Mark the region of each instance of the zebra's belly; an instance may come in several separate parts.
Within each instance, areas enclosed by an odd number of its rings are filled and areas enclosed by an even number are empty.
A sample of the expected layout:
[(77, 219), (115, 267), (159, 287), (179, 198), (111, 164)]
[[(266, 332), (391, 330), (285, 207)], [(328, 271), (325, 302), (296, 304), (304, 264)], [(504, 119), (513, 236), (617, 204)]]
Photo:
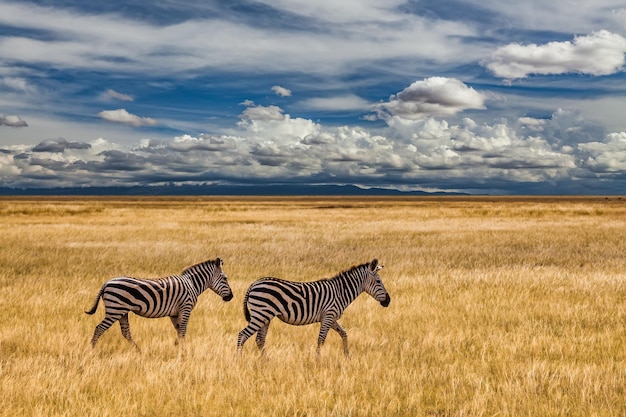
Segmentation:
[(305, 325), (317, 323), (321, 321), (321, 320), (318, 316), (304, 317), (293, 316), (293, 315), (289, 316), (284, 314), (281, 314), (276, 316), (278, 318), (282, 321), (288, 324), (293, 325)]
[(178, 310), (177, 306), (161, 306), (161, 308), (157, 308), (160, 306), (153, 306), (153, 309), (138, 308), (131, 310), (136, 314), (142, 317), (149, 318), (158, 318), (172, 316), (178, 316)]

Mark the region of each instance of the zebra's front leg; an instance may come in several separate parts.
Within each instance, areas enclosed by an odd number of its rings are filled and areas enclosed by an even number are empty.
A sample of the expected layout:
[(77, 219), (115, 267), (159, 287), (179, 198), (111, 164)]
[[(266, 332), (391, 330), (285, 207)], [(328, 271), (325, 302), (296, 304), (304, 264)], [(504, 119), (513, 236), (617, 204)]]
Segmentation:
[(335, 321), (331, 326), (334, 330), (338, 332), (342, 339), (343, 343), (344, 352), (345, 356), (349, 356), (347, 332), (345, 330), (339, 323)]
[(327, 336), (329, 329), (334, 325), (332, 324), (336, 322), (334, 317), (330, 316), (325, 316), (322, 320), (319, 334), (318, 339), (317, 349), (316, 351), (318, 356), (319, 356), (321, 348), (324, 343)]
[(181, 337), (180, 333), (179, 316), (171, 316), (169, 317), (171, 321), (171, 322), (177, 333), (177, 337), (175, 341), (175, 345), (177, 345), (179, 344), (179, 340)]
[(176, 344), (184, 341), (186, 335), (186, 331), (188, 322), (191, 312), (191, 308), (182, 310), (178, 317), (177, 324), (174, 325), (177, 330), (178, 340), (177, 338)]

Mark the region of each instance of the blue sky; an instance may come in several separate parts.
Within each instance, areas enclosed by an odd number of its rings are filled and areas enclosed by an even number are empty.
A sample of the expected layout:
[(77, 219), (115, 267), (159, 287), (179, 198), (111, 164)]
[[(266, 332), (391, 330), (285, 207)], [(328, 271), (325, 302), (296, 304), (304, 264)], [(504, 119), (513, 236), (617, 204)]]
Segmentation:
[(180, 184), (341, 184), (411, 190), (506, 194), (626, 194), (626, 5), (616, 0), (546, 2), (537, 0), (524, 1), (282, 0), (85, 2), (81, 0), (0, 1), (0, 187), (38, 188)]

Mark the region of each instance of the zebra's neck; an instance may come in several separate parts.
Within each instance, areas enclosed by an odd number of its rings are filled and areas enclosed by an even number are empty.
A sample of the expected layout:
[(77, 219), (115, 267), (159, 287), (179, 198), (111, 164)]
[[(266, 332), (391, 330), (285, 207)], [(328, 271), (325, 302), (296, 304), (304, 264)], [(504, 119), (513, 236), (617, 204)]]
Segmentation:
[(354, 269), (341, 273), (332, 279), (335, 284), (342, 295), (341, 299), (345, 301), (346, 307), (358, 297), (364, 290), (364, 281), (365, 275), (361, 269)]
[(185, 270), (185, 274), (188, 276), (197, 295), (199, 295), (203, 292), (208, 288), (209, 275), (200, 271), (193, 269)]

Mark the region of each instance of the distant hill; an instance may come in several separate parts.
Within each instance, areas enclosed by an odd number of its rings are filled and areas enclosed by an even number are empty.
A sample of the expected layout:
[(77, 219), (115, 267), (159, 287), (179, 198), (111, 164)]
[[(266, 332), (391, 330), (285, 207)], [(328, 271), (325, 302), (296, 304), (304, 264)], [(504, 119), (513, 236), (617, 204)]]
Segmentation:
[(89, 196), (107, 196), (111, 195), (130, 196), (173, 196), (177, 195), (184, 196), (220, 195), (237, 196), (287, 196), (291, 195), (304, 196), (365, 196), (438, 195), (460, 195), (453, 193), (431, 193), (420, 191), (414, 191), (406, 192), (397, 190), (380, 188), (362, 188), (352, 185), (308, 185), (279, 184), (275, 185), (256, 185), (252, 186), (238, 185), (179, 185), (115, 187), (81, 187), (59, 188), (0, 188), (0, 195), (5, 196)]

